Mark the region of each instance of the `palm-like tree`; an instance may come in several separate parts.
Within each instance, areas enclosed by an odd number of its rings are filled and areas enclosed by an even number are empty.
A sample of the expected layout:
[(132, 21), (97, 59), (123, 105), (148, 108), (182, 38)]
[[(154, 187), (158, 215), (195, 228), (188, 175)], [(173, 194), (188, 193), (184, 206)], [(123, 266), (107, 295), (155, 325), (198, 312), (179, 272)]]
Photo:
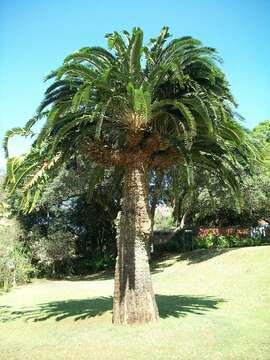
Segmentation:
[(45, 117), (45, 123), (33, 144), (30, 152), (24, 156), (8, 160), (8, 174), (6, 183), (11, 192), (18, 188), (22, 196), (21, 208), (25, 211), (32, 211), (47, 181), (54, 171), (73, 156), (82, 154), (95, 164), (93, 175), (96, 181), (102, 177), (105, 169), (119, 169), (123, 174), (122, 210), (118, 225), (118, 254), (115, 273), (114, 307), (113, 318), (114, 323), (152, 322), (159, 318), (151, 281), (147, 253), (147, 244), (151, 226), (148, 205), (148, 175), (150, 170), (162, 172), (172, 169), (176, 175), (181, 171), (186, 171), (192, 179), (192, 164), (197, 164), (213, 172), (233, 189), (237, 189), (237, 179), (234, 172), (239, 162), (246, 162), (251, 153), (251, 149), (240, 126), (234, 119), (234, 101), (223, 73), (217, 65), (218, 59), (215, 49), (202, 46), (201, 42), (191, 37), (184, 37), (168, 42), (168, 28), (164, 27), (158, 37), (151, 40), (148, 46), (143, 46), (143, 31), (135, 27), (131, 34), (124, 30), (122, 35), (117, 32), (107, 35), (109, 50), (99, 47), (85, 47), (67, 57), (62, 66), (48, 76), (53, 82), (48, 88), (34, 118), (29, 121), (23, 129), (17, 128), (9, 131), (4, 141), (6, 152), (9, 137), (17, 134), (26, 135), (32, 134), (32, 128), (38, 120)]

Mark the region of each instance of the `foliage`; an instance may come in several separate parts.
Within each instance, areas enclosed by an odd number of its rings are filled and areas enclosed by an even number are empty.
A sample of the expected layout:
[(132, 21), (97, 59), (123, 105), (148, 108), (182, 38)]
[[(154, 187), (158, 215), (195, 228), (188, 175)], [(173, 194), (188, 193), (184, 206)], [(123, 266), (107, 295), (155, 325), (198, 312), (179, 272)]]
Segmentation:
[(178, 237), (172, 237), (169, 241), (162, 243), (154, 244), (154, 255), (158, 254), (159, 255), (163, 253), (169, 252), (170, 253), (177, 253), (182, 252), (184, 251), (182, 242), (181, 240), (180, 242)]
[(216, 235), (210, 234), (201, 238), (193, 238), (192, 233), (187, 233), (184, 231), (180, 231), (170, 238), (169, 241), (164, 241), (154, 245), (155, 253), (160, 254), (164, 252), (170, 252), (181, 253), (198, 249), (218, 249), (235, 248), (242, 247), (257, 246), (269, 244), (269, 240), (266, 239), (260, 236), (252, 237), (239, 237), (232, 235), (227, 236), (221, 235)]
[[(234, 225), (253, 226), (257, 225), (258, 221), (262, 219), (268, 220), (269, 216), (269, 208), (270, 204), (268, 195), (270, 188), (270, 178), (258, 172), (252, 177), (243, 173), (238, 196), (238, 202), (236, 202), (233, 194), (227, 191), (225, 187), (213, 178), (206, 178), (207, 183), (205, 184), (202, 174), (193, 192), (193, 197), (190, 202), (185, 202), (185, 208), (188, 213), (186, 220), (186, 226), (230, 226)], [(181, 201), (186, 201), (182, 197)]]
[(161, 206), (157, 208), (155, 215), (155, 221), (154, 230), (168, 230), (173, 228), (174, 226), (174, 220), (172, 214), (172, 209), (165, 206)]
[(3, 287), (5, 291), (9, 291), (11, 287), (15, 286), (17, 283), (20, 284), (27, 282), (35, 273), (35, 269), (31, 264), (30, 258), (29, 258), (23, 245), (19, 240), (20, 234), (21, 234), (18, 223), (13, 219), (2, 219), (0, 226), (0, 287)]
[(106, 253), (100, 253), (95, 255), (90, 258), (85, 258), (81, 263), (81, 268), (86, 272), (98, 271), (100, 270), (111, 269), (114, 267), (116, 258), (115, 253), (114, 254)]
[[(173, 214), (175, 221), (179, 223), (183, 220), (186, 227), (207, 226), (225, 226), (236, 225), (253, 226), (257, 225), (260, 220), (270, 221), (270, 199), (268, 195), (270, 191), (270, 167), (269, 156), (270, 152), (268, 138), (268, 133), (270, 122), (266, 121), (258, 125), (253, 131), (249, 132), (250, 140), (259, 148), (262, 155), (261, 161), (250, 162), (249, 166), (245, 169), (239, 166), (237, 175), (241, 178), (238, 194), (230, 191), (214, 174), (210, 174), (199, 167), (194, 167), (193, 172), (193, 181), (192, 186), (190, 186), (184, 172), (182, 173), (180, 190), (175, 198), (173, 189), (174, 185), (172, 174), (167, 173), (165, 179), (168, 186), (161, 196), (165, 202), (173, 207)], [(250, 173), (249, 168), (253, 169), (252, 174)]]
[(40, 276), (55, 277), (60, 277), (71, 273), (76, 274), (112, 266), (112, 262), (115, 257), (116, 250), (115, 229), (114, 219), (119, 209), (119, 202), (121, 187), (114, 188), (117, 180), (108, 174), (105, 180), (93, 189), (93, 194), (89, 194), (87, 185), (89, 180), (88, 173), (85, 169), (68, 165), (49, 183), (38, 202), (35, 210), (29, 214), (23, 214), (17, 209), (18, 198), (15, 193), (10, 201), (12, 210), (17, 216), (24, 231), (24, 243), (30, 254), (33, 262), (38, 269)]
[(54, 277), (57, 275), (72, 274), (72, 260), (75, 256), (75, 247), (76, 237), (71, 233), (67, 231), (57, 230), (53, 232), (50, 230), (45, 238), (37, 229), (33, 228), (29, 235), (28, 246), (34, 262), (36, 266), (40, 269), (41, 275), (45, 275)]
[(24, 156), (13, 158), (8, 160), (6, 185), (11, 194), (18, 188), (21, 199), (19, 206), (25, 212), (33, 212), (46, 184), (71, 156), (83, 156), (97, 165), (92, 167), (92, 178), (90, 190), (98, 182), (104, 178), (104, 168), (119, 169), (137, 163), (150, 170), (162, 172), (169, 168), (174, 185), (173, 189), (176, 197), (182, 180), (182, 174), (186, 173), (188, 185), (192, 187), (194, 166), (214, 174), (225, 185), (237, 194), (239, 166), (244, 167), (250, 158), (257, 156), (254, 146), (249, 140), (247, 135), (235, 119), (235, 103), (224, 75), (218, 66), (219, 59), (215, 49), (203, 46), (200, 41), (188, 36), (168, 41), (170, 35), (167, 27), (164, 27), (158, 37), (151, 40), (150, 45), (143, 46), (143, 31), (135, 27), (131, 34), (124, 30), (123, 35), (116, 32), (107, 35), (109, 50), (98, 47), (85, 47), (70, 55), (64, 60), (64, 64), (48, 76), (53, 82), (46, 90), (45, 96), (34, 117), (21, 129), (15, 128), (6, 134), (4, 146), (8, 154), (8, 139), (15, 134), (30, 135), (34, 124), (45, 117), (45, 124), (34, 142), (30, 152)]
[(239, 238), (235, 236), (228, 236), (218, 235), (220, 236), (212, 235), (211, 234), (203, 238), (197, 239), (195, 241), (195, 247), (201, 249), (199, 248), (210, 249), (214, 248), (218, 249), (250, 246), (256, 246), (263, 245), (265, 244), (265, 240), (261, 237), (241, 237)]
[(270, 144), (270, 120), (259, 123), (254, 129), (253, 129), (251, 133), (254, 138), (258, 140), (257, 141), (259, 145), (264, 147), (266, 144)]
[[(241, 201), (239, 205), (239, 210), (235, 207), (231, 196), (223, 189), (213, 191), (213, 186), (210, 190), (213, 196), (211, 200), (209, 193), (203, 192), (199, 195), (197, 207), (203, 208), (205, 212), (203, 216), (201, 216), (200, 223), (206, 225), (257, 225), (259, 220), (270, 221), (270, 200), (269, 196), (270, 190), (270, 164), (269, 159), (270, 147), (269, 149), (270, 142), (269, 138), (270, 120), (257, 125), (250, 134), (251, 140), (259, 146), (264, 157), (264, 161), (254, 165), (254, 173), (252, 177), (242, 172), (241, 179), (241, 185), (240, 189)], [(203, 207), (202, 198), (206, 203)], [(214, 189), (219, 187), (214, 183)]]

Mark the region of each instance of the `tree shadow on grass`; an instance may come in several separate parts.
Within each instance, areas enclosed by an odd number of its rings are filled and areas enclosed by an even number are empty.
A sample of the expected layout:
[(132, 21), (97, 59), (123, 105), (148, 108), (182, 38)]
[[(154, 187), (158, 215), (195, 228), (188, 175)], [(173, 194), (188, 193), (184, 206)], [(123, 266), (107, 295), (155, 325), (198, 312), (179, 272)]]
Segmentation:
[[(173, 265), (177, 262), (187, 260), (189, 265), (203, 262), (211, 259), (215, 257), (234, 250), (236, 250), (239, 248), (231, 248), (227, 249), (198, 249), (183, 253), (171, 253), (153, 254), (150, 263), (151, 274), (159, 273), (163, 271), (167, 268)], [(75, 275), (67, 276), (63, 278), (59, 279), (55, 279), (56, 281), (60, 280), (77, 281), (89, 281), (112, 280), (114, 277), (114, 269), (110, 269), (90, 274), (82, 275)]]
[(218, 304), (225, 302), (224, 299), (207, 296), (201, 296), (179, 295), (156, 295), (156, 299), (159, 310), (160, 318), (174, 317), (178, 317), (177, 318), (186, 316), (190, 314), (204, 315), (207, 311), (212, 310), (218, 309)]
[(86, 281), (105, 280), (112, 280), (114, 277), (114, 271), (112, 270), (105, 270), (96, 273), (84, 275), (77, 275), (66, 277), (65, 276), (64, 280), (73, 281)]
[(181, 255), (180, 255), (178, 260), (188, 260), (188, 265), (199, 263), (209, 260), (217, 256), (233, 251), (240, 249), (238, 248), (229, 248), (225, 249), (199, 249), (188, 252)]
[[(83, 320), (99, 316), (108, 311), (112, 312), (112, 297), (98, 297), (100, 298), (78, 299), (74, 299), (63, 301), (58, 301), (40, 304), (32, 309), (22, 309), (18, 311), (12, 311), (12, 307), (6, 306), (0, 307), (0, 323), (19, 319), (36, 322), (52, 319), (59, 321), (69, 318), (73, 318), (74, 321)], [(204, 315), (207, 311), (216, 309), (218, 308), (218, 304), (224, 302), (224, 300), (208, 296), (200, 296), (202, 297), (185, 295), (163, 295), (157, 294), (156, 298), (161, 318), (175, 317), (178, 318), (186, 316), (190, 314)]]
[(163, 272), (166, 268), (170, 267), (176, 263), (176, 262), (183, 261), (187, 260), (187, 264), (190, 265), (200, 263), (211, 259), (215, 257), (226, 253), (232, 251), (239, 249), (240, 248), (230, 248), (228, 249), (199, 249), (184, 253), (180, 254), (172, 253), (163, 255), (161, 258), (154, 259), (151, 265), (151, 273), (153, 274)]

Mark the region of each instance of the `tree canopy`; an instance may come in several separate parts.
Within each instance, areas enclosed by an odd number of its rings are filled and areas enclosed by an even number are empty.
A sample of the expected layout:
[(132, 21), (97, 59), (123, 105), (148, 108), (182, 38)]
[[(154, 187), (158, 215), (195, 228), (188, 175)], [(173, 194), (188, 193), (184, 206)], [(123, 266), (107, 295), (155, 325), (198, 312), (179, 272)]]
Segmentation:
[(131, 34), (126, 31), (122, 34), (115, 32), (107, 35), (109, 50), (98, 47), (85, 47), (67, 56), (62, 66), (45, 78), (53, 81), (46, 91), (45, 96), (34, 117), (28, 121), (24, 128), (16, 128), (7, 132), (4, 142), (5, 151), (8, 156), (8, 139), (14, 135), (33, 136), (33, 127), (37, 121), (45, 121), (42, 129), (37, 136), (29, 153), (23, 156), (13, 158), (8, 160), (7, 184), (11, 193), (19, 187), (22, 197), (21, 208), (25, 211), (32, 211), (51, 174), (72, 156), (82, 154), (96, 164), (92, 171), (92, 183), (98, 182), (103, 176), (105, 167), (124, 167), (140, 161), (155, 170), (165, 170), (176, 164), (174, 178), (179, 178), (179, 172), (187, 171), (189, 181), (192, 181), (192, 165), (196, 164), (211, 171), (236, 191), (237, 186), (237, 163), (245, 163), (254, 153), (241, 126), (235, 120), (235, 102), (231, 94), (227, 80), (217, 64), (220, 60), (215, 49), (203, 46), (200, 41), (188, 36), (166, 42), (171, 34), (165, 26), (158, 37), (151, 40), (149, 46), (144, 46), (142, 29), (134, 28)]

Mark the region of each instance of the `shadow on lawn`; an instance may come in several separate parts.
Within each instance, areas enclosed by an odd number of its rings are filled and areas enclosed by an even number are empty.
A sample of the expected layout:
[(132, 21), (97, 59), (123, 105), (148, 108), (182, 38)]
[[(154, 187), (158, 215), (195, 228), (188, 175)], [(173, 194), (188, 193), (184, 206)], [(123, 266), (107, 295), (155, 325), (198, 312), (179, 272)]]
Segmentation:
[(114, 274), (113, 270), (105, 270), (96, 273), (84, 275), (77, 275), (66, 277), (65, 276), (64, 280), (73, 281), (85, 281), (104, 280), (110, 280), (114, 279)]
[[(199, 263), (205, 261), (222, 254), (237, 249), (236, 247), (232, 249), (214, 249), (212, 250), (200, 249), (180, 254), (173, 253), (169, 253), (161, 255), (156, 255), (151, 259), (150, 263), (151, 273), (153, 274), (161, 272), (165, 269), (175, 264), (176, 262), (184, 260), (188, 260), (188, 265)], [(85, 275), (69, 276), (64, 278), (63, 280), (74, 281), (88, 281), (111, 280), (114, 278), (114, 274), (113, 270), (99, 271), (101, 272)], [(169, 260), (173, 259), (173, 261)], [(56, 279), (57, 281), (60, 279)]]
[[(27, 309), (13, 312), (9, 306), (4, 306), (0, 307), (0, 322), (6, 322), (22, 318), (27, 321), (31, 321), (36, 322), (41, 321), (45, 321), (51, 318), (56, 321), (60, 321), (67, 318), (74, 318), (74, 321), (83, 320), (94, 317), (99, 316), (108, 311), (112, 312), (112, 297), (98, 297), (100, 298), (82, 299), (75, 299), (45, 303), (39, 305), (33, 309)], [(206, 312), (213, 309), (217, 309), (219, 303), (224, 302), (224, 300), (208, 296), (202, 297), (183, 295), (161, 295), (157, 294), (156, 298), (161, 318), (174, 317), (178, 318), (192, 314), (202, 315)]]
[[(177, 262), (187, 260), (189, 265), (198, 263), (203, 262), (230, 251), (236, 250), (239, 248), (232, 248), (228, 249), (199, 249), (179, 254), (176, 253), (156, 254), (153, 256), (150, 262), (151, 274), (158, 273), (173, 265)], [(87, 281), (112, 280), (114, 277), (114, 272), (111, 268), (111, 270), (106, 270), (91, 274), (84, 275), (80, 275), (68, 276), (60, 280), (77, 281)], [(60, 279), (56, 279), (57, 282)]]
[(194, 250), (190, 252), (184, 253), (179, 256), (178, 260), (188, 260), (188, 265), (199, 263), (209, 260), (217, 256), (233, 251), (240, 249), (238, 248), (229, 248), (227, 249), (200, 249)]
[[(177, 262), (187, 260), (189, 265), (200, 263), (211, 259), (222, 254), (239, 249), (240, 248), (231, 248), (229, 249), (210, 249), (212, 250), (204, 249), (199, 249), (184, 253), (178, 255), (174, 253), (175, 254), (166, 254), (160, 258), (154, 259), (151, 265), (151, 273), (153, 274), (158, 273), (163, 271), (167, 268), (173, 265)], [(174, 261), (167, 261), (172, 259)]]

